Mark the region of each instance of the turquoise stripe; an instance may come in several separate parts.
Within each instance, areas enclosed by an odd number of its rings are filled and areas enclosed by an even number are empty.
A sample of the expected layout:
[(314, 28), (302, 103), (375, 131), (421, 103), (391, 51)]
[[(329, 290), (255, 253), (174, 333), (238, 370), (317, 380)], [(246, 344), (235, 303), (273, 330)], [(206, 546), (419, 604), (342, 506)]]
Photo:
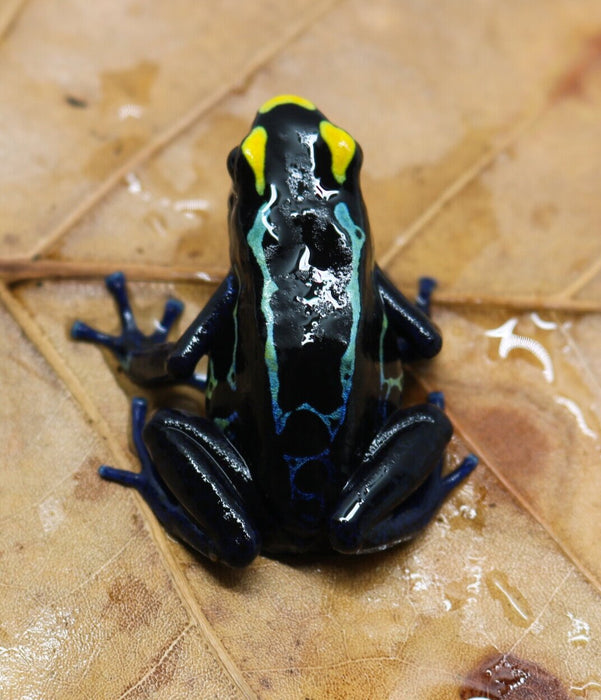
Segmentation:
[(324, 414), (309, 404), (304, 403), (291, 411), (284, 412), (279, 403), (279, 369), (274, 336), (274, 317), (271, 300), (278, 288), (269, 271), (263, 245), (265, 234), (269, 232), (266, 225), (271, 209), (271, 201), (264, 204), (258, 212), (252, 227), (247, 236), (248, 243), (263, 277), (261, 309), (266, 325), (266, 337), (264, 355), (269, 379), (273, 416), (277, 435), (282, 433), (288, 419), (293, 412), (301, 410), (308, 410), (324, 421), (332, 440), (345, 418), (347, 401), (352, 387), (355, 364), (356, 340), (362, 302), (359, 275), (359, 267), (361, 255), (366, 236), (364, 231), (354, 223), (347, 207), (344, 203), (339, 203), (334, 210), (336, 221), (346, 234), (351, 245), (352, 255), (352, 270), (345, 290), (350, 304), (352, 317), (350, 338), (340, 364), (340, 382), (342, 390), (342, 400), (340, 405), (330, 413)]

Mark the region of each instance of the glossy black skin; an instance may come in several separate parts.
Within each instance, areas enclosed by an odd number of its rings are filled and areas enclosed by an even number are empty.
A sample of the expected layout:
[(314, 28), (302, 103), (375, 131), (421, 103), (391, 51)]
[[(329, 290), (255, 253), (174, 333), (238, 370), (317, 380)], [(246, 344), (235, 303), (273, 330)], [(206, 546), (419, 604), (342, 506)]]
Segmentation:
[[(402, 360), (433, 357), (441, 349), (441, 336), (426, 314), (431, 286), (424, 282), (422, 305), (412, 305), (374, 264), (367, 216), (358, 182), (362, 155), (358, 145), (341, 184), (333, 174), (331, 149), (319, 134), (323, 113), (288, 102), (256, 116), (253, 126), (263, 126), (267, 134), (263, 192), (252, 168), (239, 146), (227, 158), (233, 185), (229, 203), (231, 271), (201, 313), (176, 344), (166, 342), (166, 334), (180, 308), (171, 301), (163, 318), (164, 331), (147, 338), (138, 331), (129, 308), (123, 277), (118, 272), (106, 281), (118, 303), (124, 327), (122, 336), (112, 338), (76, 322), (73, 337), (109, 345), (133, 380), (145, 385), (192, 380), (207, 391), (206, 419), (170, 409), (158, 410), (145, 427), (145, 404), (134, 399), (134, 438), (142, 463), (141, 475), (102, 466), (102, 476), (138, 488), (168, 530), (205, 556), (236, 566), (248, 565), (260, 550), (273, 553), (331, 549), (353, 554), (382, 549), (411, 538), (425, 526), (447, 493), (475, 468), (476, 460), (471, 455), (452, 474), (442, 477), (442, 456), (453, 431), (437, 394), (425, 405), (401, 409)], [(208, 387), (194, 378), (195, 364), (206, 353), (209, 357)]]

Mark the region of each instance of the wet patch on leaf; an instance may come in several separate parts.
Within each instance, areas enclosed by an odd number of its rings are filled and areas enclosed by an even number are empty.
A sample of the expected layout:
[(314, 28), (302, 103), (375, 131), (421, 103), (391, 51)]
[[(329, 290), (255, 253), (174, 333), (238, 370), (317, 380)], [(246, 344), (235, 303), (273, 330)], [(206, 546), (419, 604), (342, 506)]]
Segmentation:
[(460, 692), (461, 700), (505, 699), (510, 700), (569, 700), (569, 696), (559, 679), (535, 663), (512, 655), (497, 655), (488, 657), (469, 674)]

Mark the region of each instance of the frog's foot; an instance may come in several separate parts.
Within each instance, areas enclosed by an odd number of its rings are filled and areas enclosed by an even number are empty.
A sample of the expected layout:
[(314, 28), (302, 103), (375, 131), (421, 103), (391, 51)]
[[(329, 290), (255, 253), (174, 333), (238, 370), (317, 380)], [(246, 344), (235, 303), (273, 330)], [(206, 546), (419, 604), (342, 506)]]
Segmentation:
[(163, 316), (156, 329), (152, 334), (146, 335), (139, 330), (130, 304), (126, 286), (125, 275), (121, 272), (115, 272), (105, 278), (106, 287), (113, 297), (116, 303), (122, 328), (121, 334), (117, 336), (112, 336), (95, 329), (80, 321), (75, 321), (71, 330), (72, 338), (102, 345), (110, 349), (120, 361), (124, 361), (133, 351), (160, 344), (165, 342), (170, 329), (183, 310), (183, 303), (176, 299), (169, 299), (165, 305)]
[(428, 404), (398, 410), (375, 438), (364, 459), (343, 490), (340, 501), (333, 514), (330, 527), (330, 541), (335, 550), (347, 553), (357, 553), (381, 550), (412, 538), (427, 525), (451, 490), (467, 477), (477, 464), (477, 457), (470, 455), (453, 471), (447, 475), (442, 475), (444, 450), (452, 434), (451, 424), (438, 406), (443, 402), (442, 394), (433, 394)]
[[(131, 380), (140, 385), (151, 385), (176, 382), (166, 373), (166, 362), (173, 347), (172, 343), (167, 342), (168, 333), (183, 310), (183, 303), (176, 299), (169, 299), (165, 305), (163, 315), (154, 332), (146, 335), (138, 327), (130, 304), (126, 286), (125, 276), (120, 272), (115, 272), (105, 278), (106, 286), (116, 302), (121, 324), (121, 333), (117, 335), (110, 335), (89, 326), (81, 321), (75, 321), (71, 329), (71, 335), (74, 339), (86, 341), (106, 347), (112, 352)], [(206, 389), (206, 378), (199, 375), (194, 375), (184, 381), (201, 390)]]
[(430, 277), (423, 277), (419, 279), (418, 292), (415, 302), (416, 306), (430, 318), (431, 313), (431, 299), (433, 292), (437, 285), (437, 279)]
[(164, 487), (156, 470), (143, 440), (142, 434), (145, 423), (147, 411), (147, 401), (141, 398), (133, 398), (132, 403), (132, 435), (135, 448), (141, 464), (141, 471), (137, 473), (103, 465), (97, 470), (102, 478), (136, 489), (146, 501), (157, 517), (163, 523), (171, 523), (171, 531), (182, 539), (194, 541), (203, 537), (189, 521), (185, 513)]
[(232, 566), (245, 566), (253, 560), (260, 548), (260, 535), (247, 509), (254, 505), (256, 498), (247, 467), (240, 456), (223, 435), (210, 421), (173, 410), (158, 411), (145, 427), (146, 401), (137, 397), (132, 403), (133, 441), (142, 465), (141, 473), (136, 473), (105, 466), (100, 467), (99, 472), (103, 478), (137, 489), (166, 530), (198, 552), (214, 560), (219, 560)]

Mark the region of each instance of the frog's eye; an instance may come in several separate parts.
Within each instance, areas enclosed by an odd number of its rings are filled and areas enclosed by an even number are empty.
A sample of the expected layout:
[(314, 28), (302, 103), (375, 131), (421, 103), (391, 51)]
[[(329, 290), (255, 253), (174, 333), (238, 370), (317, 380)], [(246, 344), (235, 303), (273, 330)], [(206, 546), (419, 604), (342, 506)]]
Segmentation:
[(350, 134), (326, 120), (322, 120), (319, 126), (321, 137), (328, 147), (331, 155), (331, 167), (332, 173), (336, 181), (341, 185), (345, 182), (347, 174), (347, 170), (355, 154), (356, 148), (356, 143)]
[(265, 166), (267, 135), (266, 128), (257, 125), (243, 141), (240, 148), (252, 170), (254, 174), (256, 191), (261, 197), (265, 192)]

